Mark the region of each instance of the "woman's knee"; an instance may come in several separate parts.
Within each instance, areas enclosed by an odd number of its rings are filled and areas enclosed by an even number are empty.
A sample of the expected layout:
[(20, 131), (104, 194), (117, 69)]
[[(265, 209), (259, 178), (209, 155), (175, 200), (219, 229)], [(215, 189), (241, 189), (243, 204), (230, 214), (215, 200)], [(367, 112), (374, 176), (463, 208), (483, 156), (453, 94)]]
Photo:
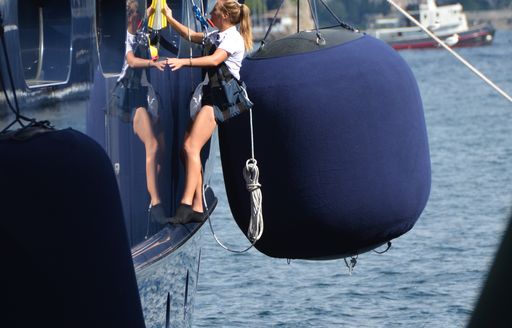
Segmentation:
[(184, 155), (188, 158), (189, 158), (200, 155), (199, 154), (200, 150), (197, 146), (193, 139), (189, 137), (188, 137), (184, 140), (183, 149)]

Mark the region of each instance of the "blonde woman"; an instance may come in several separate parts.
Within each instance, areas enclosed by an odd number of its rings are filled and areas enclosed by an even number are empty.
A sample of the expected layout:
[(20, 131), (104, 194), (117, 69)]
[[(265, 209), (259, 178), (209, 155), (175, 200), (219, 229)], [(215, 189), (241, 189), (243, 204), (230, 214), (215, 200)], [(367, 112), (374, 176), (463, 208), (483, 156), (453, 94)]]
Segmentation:
[[(194, 116), (192, 124), (185, 137), (183, 149), (184, 148), (186, 176), (184, 192), (180, 205), (170, 222), (175, 224), (179, 223), (200, 222), (206, 218), (203, 207), (202, 194), (202, 174), (200, 154), (201, 150), (212, 135), (217, 125), (227, 119), (226, 113), (221, 110), (222, 97), (218, 73), (220, 68), (224, 69), (226, 79), (234, 78), (239, 80), (241, 64), (246, 52), (252, 48), (252, 35), (250, 13), (249, 7), (234, 0), (218, 0), (211, 12), (211, 20), (217, 30), (206, 34), (193, 31), (179, 22), (173, 17), (170, 8), (166, 5), (164, 9), (164, 13), (170, 26), (176, 30), (183, 37), (197, 43), (205, 42), (205, 56), (193, 58), (167, 58), (167, 63), (173, 71), (177, 70), (183, 67), (199, 67), (207, 70), (208, 83), (203, 87), (203, 94), (201, 104), (201, 110)], [(239, 31), (236, 29), (239, 24)]]
[[(137, 29), (141, 19), (141, 15), (138, 2), (135, 0), (127, 0), (127, 14), (128, 24), (126, 38), (126, 42), (125, 59), (122, 71), (118, 80), (118, 84), (123, 84), (129, 87), (128, 101), (125, 106), (120, 112), (121, 118), (126, 121), (132, 120), (133, 131), (143, 143), (145, 148), (146, 164), (146, 176), (147, 188), (150, 198), (149, 215), (153, 221), (164, 224), (170, 219), (165, 215), (158, 190), (157, 179), (157, 162), (158, 142), (154, 132), (153, 125), (156, 113), (150, 113), (148, 109), (148, 89), (150, 86), (147, 76), (150, 68), (155, 68), (163, 72), (166, 67), (166, 61), (154, 61), (149, 58), (148, 49), (138, 44), (137, 37)], [(152, 14), (151, 7), (146, 13), (148, 16)]]

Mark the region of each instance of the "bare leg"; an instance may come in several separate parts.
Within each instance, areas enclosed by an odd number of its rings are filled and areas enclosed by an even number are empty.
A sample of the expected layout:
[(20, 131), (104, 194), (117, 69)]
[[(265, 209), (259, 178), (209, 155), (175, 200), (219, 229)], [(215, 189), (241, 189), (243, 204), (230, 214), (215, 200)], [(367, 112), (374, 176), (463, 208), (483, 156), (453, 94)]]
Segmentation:
[(147, 188), (151, 198), (151, 206), (161, 203), (156, 180), (157, 168), (156, 157), (158, 149), (158, 144), (153, 131), (151, 119), (147, 111), (143, 107), (137, 108), (134, 116), (133, 127), (135, 133), (141, 140), (144, 144), (146, 153), (146, 172)]
[[(202, 197), (203, 187), (203, 175), (201, 174), (199, 178), (198, 184), (197, 184), (192, 203), (193, 207), (193, 210), (199, 212), (203, 212), (203, 201)], [(192, 122), (185, 133), (185, 135), (184, 139), (186, 140), (189, 138), (190, 132), (192, 128), (193, 122)], [(187, 161), (186, 157), (184, 153), (182, 153), (181, 159), (185, 166)]]
[(201, 170), (196, 188), (192, 205), (192, 209), (195, 211), (199, 212), (203, 212), (203, 198), (202, 200), (203, 194), (202, 195), (203, 189), (203, 181), (202, 170)]
[(202, 177), (200, 153), (202, 148), (210, 138), (217, 125), (214, 116), (213, 107), (205, 105), (197, 115), (192, 125), (190, 132), (185, 138), (184, 144), (186, 176), (184, 193), (182, 198), (181, 203), (185, 204), (192, 205), (192, 209), (199, 212), (203, 212), (202, 201)]

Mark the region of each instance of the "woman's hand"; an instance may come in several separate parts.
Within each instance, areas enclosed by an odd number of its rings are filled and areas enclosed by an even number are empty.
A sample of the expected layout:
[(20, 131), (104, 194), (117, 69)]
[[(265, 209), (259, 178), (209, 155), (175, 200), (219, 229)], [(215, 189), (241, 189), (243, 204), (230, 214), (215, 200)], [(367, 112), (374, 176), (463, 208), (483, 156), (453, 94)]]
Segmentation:
[(172, 71), (178, 70), (187, 64), (189, 60), (188, 59), (176, 58), (167, 58), (166, 61), (167, 63), (170, 67)]
[(162, 8), (162, 12), (166, 17), (169, 21), (172, 17), (172, 11), (168, 6), (166, 2), (164, 8)]
[(148, 17), (152, 15), (155, 11), (155, 9), (154, 8), (150, 6), (151, 7), (148, 7), (146, 12), (147, 16), (145, 17)]
[(151, 61), (150, 67), (154, 67), (161, 71), (164, 71), (166, 66), (167, 66), (167, 59), (168, 61), (167, 57), (166, 60), (156, 61)]

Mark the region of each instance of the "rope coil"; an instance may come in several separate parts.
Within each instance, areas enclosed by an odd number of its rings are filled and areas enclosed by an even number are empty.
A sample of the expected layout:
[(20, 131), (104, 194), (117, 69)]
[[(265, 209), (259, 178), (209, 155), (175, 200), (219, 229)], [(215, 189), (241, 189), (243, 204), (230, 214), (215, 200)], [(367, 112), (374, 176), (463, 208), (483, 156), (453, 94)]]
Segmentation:
[(250, 194), (251, 212), (250, 222), (247, 234), (248, 237), (251, 242), (255, 242), (260, 239), (263, 233), (263, 218), (261, 204), (262, 206), (262, 200), (261, 185), (259, 182), (259, 170), (257, 165), (257, 161), (253, 158), (246, 161), (246, 165), (243, 170), (243, 175), (246, 182), (246, 188)]
[[(251, 150), (252, 157), (246, 161), (246, 165), (243, 169), (243, 176), (246, 182), (246, 187), (250, 194), (251, 210), (251, 214), (247, 237), (251, 243), (249, 246), (244, 249), (238, 250), (232, 249), (221, 242), (215, 233), (212, 223), (211, 216), (208, 216), (209, 225), (213, 236), (218, 245), (230, 252), (241, 254), (250, 250), (261, 237), (264, 229), (262, 209), (262, 200), (261, 185), (259, 182), (259, 169), (257, 165), (257, 161), (254, 157), (254, 143), (253, 124), (252, 109), (249, 110), (250, 116)], [(208, 206), (205, 197), (204, 187), (203, 190), (203, 202), (208, 213)]]

